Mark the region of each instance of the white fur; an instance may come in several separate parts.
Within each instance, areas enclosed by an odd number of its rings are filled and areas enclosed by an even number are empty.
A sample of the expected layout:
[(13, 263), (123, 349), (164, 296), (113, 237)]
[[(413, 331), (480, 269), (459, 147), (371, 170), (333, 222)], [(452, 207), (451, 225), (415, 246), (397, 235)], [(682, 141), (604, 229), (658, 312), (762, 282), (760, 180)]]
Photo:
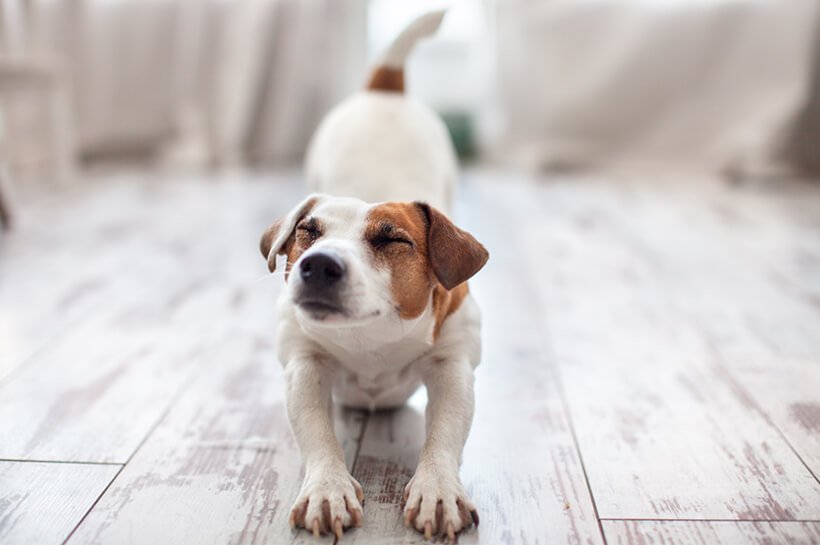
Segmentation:
[(445, 212), (449, 211), (457, 173), (455, 154), (445, 126), (439, 117), (428, 107), (402, 94), (386, 92), (363, 91), (345, 100), (331, 111), (319, 126), (311, 144), (306, 162), (307, 181), (314, 191), (360, 198), (367, 202), (423, 200)]
[(420, 39), (427, 37), (435, 33), (439, 28), (447, 11), (443, 9), (424, 14), (416, 19), (411, 23), (394, 39), (392, 43), (384, 53), (380, 64), (395, 69), (402, 69), (409, 54)]
[[(329, 113), (316, 132), (305, 166), (312, 189), (345, 198), (320, 196), (310, 213), (325, 226), (321, 238), (291, 266), (295, 272), (306, 257), (318, 251), (330, 252), (345, 260), (348, 275), (341, 299), (347, 315), (315, 318), (293, 303), (303, 281), (293, 273), (280, 301), (279, 356), (285, 367), (287, 382), (287, 406), (292, 428), (305, 460), (306, 478), (291, 514), (291, 524), (314, 530), (340, 532), (361, 517), (361, 488), (348, 472), (330, 417), (331, 397), (346, 405), (371, 409), (401, 406), (422, 383), (428, 388), (427, 437), (416, 473), (406, 488), (408, 522), (420, 531), (444, 534), (461, 531), (466, 525), (464, 513), (474, 509), (457, 475), (473, 412), (473, 368), (480, 362), (480, 316), (476, 305), (469, 295), (446, 321), (434, 343), (432, 297), (422, 315), (409, 321), (399, 317), (390, 287), (390, 271), (376, 268), (364, 241), (365, 218), (375, 202), (421, 200), (448, 211), (456, 178), (456, 158), (444, 125), (432, 110), (398, 93), (362, 92), (343, 102)], [(414, 40), (436, 29), (442, 13), (423, 17), (402, 34), (387, 56), (401, 65)], [(295, 226), (303, 202), (287, 217), (270, 253), (275, 256)], [(322, 502), (329, 504), (330, 521), (322, 515)], [(436, 520), (436, 504), (442, 503), (442, 519)]]

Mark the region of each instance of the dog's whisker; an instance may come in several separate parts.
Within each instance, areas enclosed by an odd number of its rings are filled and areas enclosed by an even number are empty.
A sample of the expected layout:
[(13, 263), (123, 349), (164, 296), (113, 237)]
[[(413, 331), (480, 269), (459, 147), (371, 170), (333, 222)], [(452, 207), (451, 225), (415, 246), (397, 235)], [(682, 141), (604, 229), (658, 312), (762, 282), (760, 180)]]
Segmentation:
[(270, 273), (257, 278), (253, 281), (254, 284), (259, 283), (272, 278), (277, 277), (284, 276), (284, 273), (280, 273), (276, 272), (274, 273)]

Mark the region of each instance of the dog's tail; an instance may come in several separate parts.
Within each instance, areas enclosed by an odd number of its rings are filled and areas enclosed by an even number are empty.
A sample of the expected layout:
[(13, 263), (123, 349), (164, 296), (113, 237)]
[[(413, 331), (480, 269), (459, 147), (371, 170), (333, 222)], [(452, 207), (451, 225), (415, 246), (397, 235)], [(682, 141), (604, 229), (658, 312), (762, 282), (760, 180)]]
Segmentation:
[(445, 8), (424, 14), (412, 21), (393, 41), (373, 71), (365, 89), (372, 90), (402, 93), (404, 89), (404, 66), (406, 59), (418, 40), (434, 34), (440, 26), (446, 12)]

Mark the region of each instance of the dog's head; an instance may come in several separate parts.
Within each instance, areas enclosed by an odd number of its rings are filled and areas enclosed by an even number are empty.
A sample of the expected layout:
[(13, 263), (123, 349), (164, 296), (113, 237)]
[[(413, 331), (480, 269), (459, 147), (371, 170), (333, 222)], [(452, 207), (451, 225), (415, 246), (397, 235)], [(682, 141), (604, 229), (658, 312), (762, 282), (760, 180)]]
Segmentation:
[(356, 199), (311, 195), (282, 218), (273, 223), (262, 236), (260, 247), (271, 272), (275, 271), (277, 254), (287, 257), (286, 277), (288, 294), (300, 320), (314, 325), (351, 326), (369, 324), (378, 320), (409, 320), (420, 316), (430, 304), (432, 292), (438, 284), (449, 290), (466, 281), (482, 268), (488, 258), (488, 252), (474, 237), (457, 227), (442, 213), (429, 205), (418, 202), (397, 202), (369, 204)]

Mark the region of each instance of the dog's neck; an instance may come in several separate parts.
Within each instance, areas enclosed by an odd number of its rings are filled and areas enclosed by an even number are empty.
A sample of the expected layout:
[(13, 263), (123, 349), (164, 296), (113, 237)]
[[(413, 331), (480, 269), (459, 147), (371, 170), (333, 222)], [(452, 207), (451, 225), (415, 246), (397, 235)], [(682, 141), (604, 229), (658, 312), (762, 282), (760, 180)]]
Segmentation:
[(352, 362), (362, 362), (388, 354), (397, 360), (395, 364), (407, 363), (420, 356), (432, 347), (435, 316), (431, 299), (425, 310), (417, 317), (409, 320), (401, 318), (397, 315), (387, 318), (377, 319), (367, 324), (345, 327), (330, 327), (301, 320), (297, 316), (297, 322), (306, 335), (343, 363)]

